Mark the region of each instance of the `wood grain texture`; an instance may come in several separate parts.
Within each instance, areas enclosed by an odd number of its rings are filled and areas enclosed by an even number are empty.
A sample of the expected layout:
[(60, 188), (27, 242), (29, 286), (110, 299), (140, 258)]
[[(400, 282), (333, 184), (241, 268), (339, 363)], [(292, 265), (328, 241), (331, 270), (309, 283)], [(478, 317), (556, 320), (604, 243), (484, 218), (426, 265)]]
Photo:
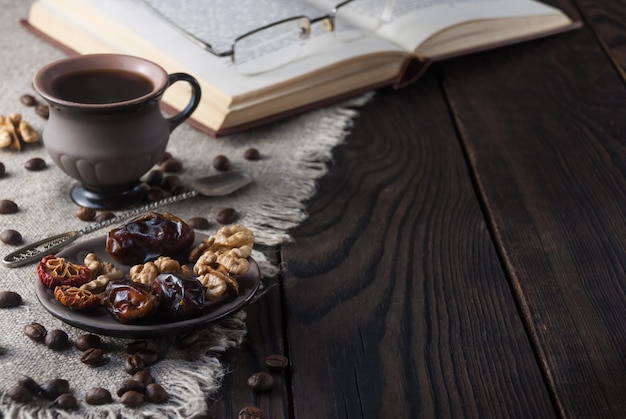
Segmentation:
[[(561, 415), (565, 417), (626, 417), (626, 331), (624, 325), (626, 307), (626, 90), (622, 79), (589, 30), (585, 30), (450, 62), (445, 67), (445, 87), (502, 257), (530, 329)], [(614, 21), (626, 22), (626, 14)]]
[(319, 192), (309, 205), (310, 217), (293, 232), (295, 242), (283, 248), (283, 259), (287, 268), (284, 283), (288, 344), (291, 359), (295, 418), (554, 417), (554, 409), (478, 204), (459, 143), (436, 78), (437, 65), (419, 83), (400, 91), (381, 91), (372, 103), (363, 109), (346, 144), (338, 149), (330, 174), (321, 181)]

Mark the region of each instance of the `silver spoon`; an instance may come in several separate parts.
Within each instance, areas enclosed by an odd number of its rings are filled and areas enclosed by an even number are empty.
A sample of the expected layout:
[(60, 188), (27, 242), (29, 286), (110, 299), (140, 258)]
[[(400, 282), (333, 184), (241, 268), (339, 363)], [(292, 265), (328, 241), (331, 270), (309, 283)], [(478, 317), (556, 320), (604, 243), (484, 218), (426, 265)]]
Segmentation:
[(251, 183), (252, 179), (249, 175), (239, 172), (225, 172), (191, 181), (192, 190), (181, 194), (171, 196), (122, 213), (113, 218), (97, 223), (92, 224), (82, 229), (59, 234), (36, 242), (21, 248), (5, 256), (2, 261), (3, 265), (10, 268), (22, 266), (30, 263), (37, 262), (44, 256), (55, 253), (82, 236), (147, 212), (163, 206), (175, 203), (201, 195), (214, 197), (227, 195)]

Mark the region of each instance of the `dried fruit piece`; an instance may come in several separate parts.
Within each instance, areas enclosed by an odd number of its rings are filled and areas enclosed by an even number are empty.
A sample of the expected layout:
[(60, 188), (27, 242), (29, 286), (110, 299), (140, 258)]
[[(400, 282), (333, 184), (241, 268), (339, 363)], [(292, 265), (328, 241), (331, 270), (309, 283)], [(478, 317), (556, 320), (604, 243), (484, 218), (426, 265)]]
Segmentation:
[(92, 310), (100, 306), (101, 302), (99, 297), (88, 290), (68, 285), (59, 285), (54, 290), (55, 299), (65, 306), (78, 311), (83, 311)]
[(158, 307), (159, 301), (158, 297), (150, 292), (150, 288), (140, 283), (129, 281), (121, 281), (117, 282), (110, 282), (107, 287), (104, 303), (109, 312), (119, 321), (123, 323), (129, 323), (139, 319), (145, 318), (153, 314)]
[(37, 264), (37, 271), (40, 281), (49, 288), (53, 289), (57, 286), (62, 285), (81, 286), (90, 280), (90, 270), (85, 266), (72, 263), (63, 258), (56, 257), (55, 255), (47, 255)]

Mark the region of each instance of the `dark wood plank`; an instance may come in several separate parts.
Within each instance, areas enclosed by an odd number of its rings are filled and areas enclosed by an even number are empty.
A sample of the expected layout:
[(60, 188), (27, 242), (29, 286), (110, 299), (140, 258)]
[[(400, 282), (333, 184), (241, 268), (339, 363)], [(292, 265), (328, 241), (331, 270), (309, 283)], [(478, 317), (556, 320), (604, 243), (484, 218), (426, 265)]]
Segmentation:
[(282, 250), (287, 269), (284, 284), (288, 339), (291, 359), (295, 418), (552, 417), (555, 412), (475, 196), (459, 144), (437, 81), (437, 65), (419, 83), (400, 91), (383, 91), (364, 109), (345, 145), (337, 149), (330, 174), (321, 181), (318, 195), (309, 204), (310, 217), (294, 231), (294, 242)]
[(623, 18), (626, 16), (626, 2), (620, 1), (574, 0), (578, 5), (581, 10), (588, 28), (593, 32), (598, 41), (621, 75), (622, 79), (626, 81), (626, 32), (624, 29), (626, 23)]
[[(626, 329), (623, 322), (626, 317), (626, 90), (622, 79), (588, 28), (560, 36), (452, 61), (445, 66), (445, 86), (460, 131), (503, 259), (531, 331), (561, 414), (566, 417), (626, 417)], [(621, 23), (624, 36), (625, 13), (612, 19)]]

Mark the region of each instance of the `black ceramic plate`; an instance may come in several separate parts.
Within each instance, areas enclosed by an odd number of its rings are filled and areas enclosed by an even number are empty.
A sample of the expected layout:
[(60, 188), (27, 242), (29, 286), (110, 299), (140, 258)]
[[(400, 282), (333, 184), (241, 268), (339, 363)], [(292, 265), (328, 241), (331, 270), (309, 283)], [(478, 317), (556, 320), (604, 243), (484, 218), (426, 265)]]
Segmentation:
[[(119, 322), (103, 307), (99, 308), (94, 311), (84, 312), (75, 311), (62, 305), (54, 298), (53, 291), (49, 289), (37, 279), (36, 284), (36, 294), (42, 305), (54, 316), (71, 325), (91, 332), (110, 336), (132, 338), (178, 335), (205, 327), (242, 309), (252, 298), (258, 289), (260, 282), (260, 272), (258, 266), (254, 260), (250, 258), (250, 268), (248, 272), (236, 277), (239, 284), (239, 295), (235, 296), (225, 294), (219, 299), (205, 304), (204, 313), (200, 316), (192, 319), (164, 323), (146, 320), (140, 323), (132, 324), (124, 324)], [(92, 252), (101, 260), (113, 263), (127, 274), (131, 266), (121, 265), (113, 260), (105, 250), (106, 237), (102, 236), (76, 244), (58, 253), (57, 255), (75, 263), (82, 263), (86, 254)], [(196, 241), (192, 248), (202, 240), (205, 236), (196, 233)], [(181, 262), (185, 262), (188, 252), (176, 257)]]

